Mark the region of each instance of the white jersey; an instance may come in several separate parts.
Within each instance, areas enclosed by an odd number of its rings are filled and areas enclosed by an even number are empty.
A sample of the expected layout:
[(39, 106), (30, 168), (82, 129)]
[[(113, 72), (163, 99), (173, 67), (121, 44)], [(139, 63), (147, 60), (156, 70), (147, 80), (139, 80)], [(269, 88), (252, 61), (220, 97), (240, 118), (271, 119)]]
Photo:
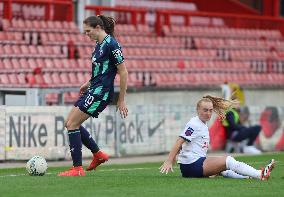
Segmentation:
[(178, 156), (178, 163), (185, 164), (190, 164), (196, 161), (201, 157), (206, 157), (207, 151), (208, 150), (210, 141), (209, 134), (208, 126), (200, 120), (198, 116), (195, 116), (187, 123), (185, 128), (179, 137), (183, 138), (186, 141), (182, 144), (182, 148)]

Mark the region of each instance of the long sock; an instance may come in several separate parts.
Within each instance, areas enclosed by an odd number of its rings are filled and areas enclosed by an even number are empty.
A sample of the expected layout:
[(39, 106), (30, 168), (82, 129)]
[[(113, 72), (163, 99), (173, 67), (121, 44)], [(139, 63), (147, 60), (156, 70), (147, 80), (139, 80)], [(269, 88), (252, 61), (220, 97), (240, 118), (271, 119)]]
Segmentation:
[(221, 175), (224, 177), (230, 178), (241, 179), (246, 179), (250, 177), (248, 176), (244, 176), (237, 173), (231, 170), (228, 170), (221, 172)]
[(69, 130), (68, 132), (70, 147), (71, 156), (73, 161), (73, 165), (74, 167), (78, 166), (82, 166), (82, 144), (80, 130), (78, 129), (76, 130)]
[(89, 150), (91, 150), (92, 153), (95, 153), (99, 151), (100, 150), (98, 146), (88, 131), (82, 126), (80, 126), (80, 130), (82, 142)]
[(244, 176), (248, 176), (259, 179), (261, 178), (261, 170), (257, 170), (249, 165), (242, 162), (236, 161), (233, 157), (229, 156), (227, 156), (226, 161), (226, 168), (229, 170), (231, 170), (239, 174)]

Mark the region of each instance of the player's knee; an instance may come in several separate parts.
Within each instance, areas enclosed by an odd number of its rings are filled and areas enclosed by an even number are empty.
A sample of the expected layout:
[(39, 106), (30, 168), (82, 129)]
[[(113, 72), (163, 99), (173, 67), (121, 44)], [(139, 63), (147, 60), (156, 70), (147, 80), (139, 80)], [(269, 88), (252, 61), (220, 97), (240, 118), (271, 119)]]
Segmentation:
[(232, 165), (235, 161), (235, 159), (231, 156), (227, 156), (226, 159), (226, 167), (227, 169), (231, 169)]
[(68, 120), (65, 124), (66, 129), (69, 130), (74, 130), (79, 128), (79, 126), (75, 123), (69, 120), (69, 122)]

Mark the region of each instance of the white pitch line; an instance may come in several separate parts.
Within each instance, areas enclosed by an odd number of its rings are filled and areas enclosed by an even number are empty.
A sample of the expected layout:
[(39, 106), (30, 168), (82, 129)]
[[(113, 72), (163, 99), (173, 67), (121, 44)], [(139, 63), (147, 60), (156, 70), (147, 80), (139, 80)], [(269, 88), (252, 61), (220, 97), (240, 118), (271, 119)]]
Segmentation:
[[(4, 175), (0, 176), (0, 178), (3, 177), (13, 177), (26, 176), (30, 176), (27, 174), (10, 174), (8, 175)], [(54, 174), (52, 173), (45, 173), (48, 175)]]
[(155, 168), (122, 168), (120, 169), (110, 169), (100, 170), (98, 171), (104, 172), (119, 171), (129, 171), (140, 170), (144, 170), (157, 169)]

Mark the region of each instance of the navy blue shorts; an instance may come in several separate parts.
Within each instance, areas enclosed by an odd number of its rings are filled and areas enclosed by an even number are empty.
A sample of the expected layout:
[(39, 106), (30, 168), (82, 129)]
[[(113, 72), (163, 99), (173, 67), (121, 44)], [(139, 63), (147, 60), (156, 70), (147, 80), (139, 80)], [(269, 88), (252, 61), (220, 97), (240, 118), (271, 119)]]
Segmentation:
[(99, 113), (100, 113), (106, 108), (109, 103), (108, 101), (103, 100), (99, 97), (93, 94), (92, 94), (88, 91), (86, 91), (76, 102), (74, 105), (75, 107), (79, 107), (80, 110), (85, 113), (93, 117), (98, 118)]
[(197, 178), (204, 177), (203, 172), (203, 162), (205, 161), (206, 157), (202, 157), (193, 163), (189, 164), (180, 164), (180, 168), (182, 175), (182, 177), (188, 178), (189, 177), (195, 177)]

